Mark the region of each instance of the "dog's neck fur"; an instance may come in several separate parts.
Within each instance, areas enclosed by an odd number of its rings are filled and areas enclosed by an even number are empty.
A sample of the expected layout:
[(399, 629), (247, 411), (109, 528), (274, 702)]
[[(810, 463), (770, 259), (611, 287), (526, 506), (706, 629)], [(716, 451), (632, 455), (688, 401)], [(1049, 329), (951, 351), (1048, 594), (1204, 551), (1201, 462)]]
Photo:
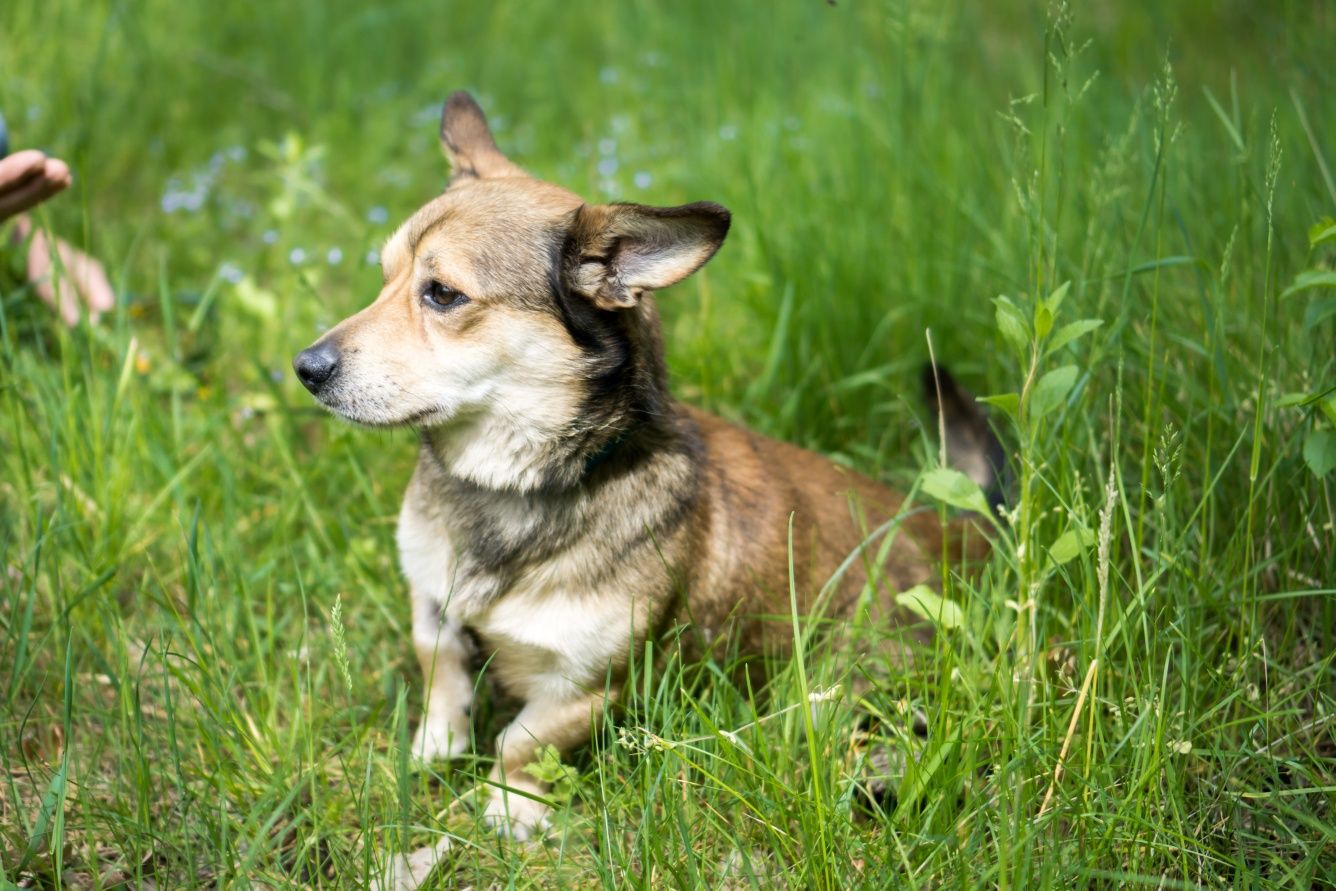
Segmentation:
[[(424, 430), (418, 473), (432, 502), (429, 509), (449, 531), (451, 548), (455, 553), (458, 593), (478, 605), (502, 595), (524, 571), (562, 552), (572, 552), (586, 536), (607, 536), (609, 528), (632, 529), (636, 535), (664, 533), (684, 520), (699, 491), (700, 439), (694, 423), (669, 395), (655, 311), (651, 307), (603, 316), (600, 331), (581, 333), (599, 344), (591, 349), (579, 416), (543, 429), (521, 415), (497, 412), (462, 427)], [(599, 522), (608, 516), (636, 518), (632, 524)], [(666, 493), (661, 500), (645, 500), (645, 491)]]

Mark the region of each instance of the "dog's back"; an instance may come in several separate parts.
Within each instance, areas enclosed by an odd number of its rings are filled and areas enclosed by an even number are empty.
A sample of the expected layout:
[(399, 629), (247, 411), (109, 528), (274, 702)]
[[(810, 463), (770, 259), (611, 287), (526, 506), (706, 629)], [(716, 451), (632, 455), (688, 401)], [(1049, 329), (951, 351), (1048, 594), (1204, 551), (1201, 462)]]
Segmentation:
[[(689, 407), (684, 410), (701, 433), (707, 469), (701, 494), (702, 558), (693, 562), (688, 607), (690, 620), (710, 642), (737, 631), (743, 651), (784, 650), (791, 639), (791, 588), (801, 615), (850, 616), (865, 590), (870, 596), (863, 603), (872, 622), (911, 618), (893, 604), (895, 594), (917, 584), (933, 581), (942, 560), (977, 559), (987, 552), (988, 542), (972, 516), (956, 518), (943, 529), (936, 508), (920, 505), (905, 508), (903, 496), (818, 454), (756, 434)], [(960, 468), (986, 468), (985, 489), (996, 489), (995, 463), (1001, 448), (981, 413), (951, 381), (943, 395), (951, 441), (950, 462)]]

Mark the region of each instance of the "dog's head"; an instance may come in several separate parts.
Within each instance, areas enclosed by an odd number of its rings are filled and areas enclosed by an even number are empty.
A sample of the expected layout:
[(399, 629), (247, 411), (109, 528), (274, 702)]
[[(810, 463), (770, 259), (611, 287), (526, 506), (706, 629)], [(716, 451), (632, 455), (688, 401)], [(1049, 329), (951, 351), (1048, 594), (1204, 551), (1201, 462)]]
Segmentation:
[[(385, 282), (374, 303), (335, 327), (295, 358), (294, 367), (303, 384), (330, 410), (351, 421), (374, 426), (412, 425), (456, 436), (491, 434), (537, 440), (571, 433), (599, 394), (609, 394), (608, 377), (630, 372), (640, 348), (657, 354), (657, 331), (647, 293), (682, 280), (709, 260), (728, 233), (729, 211), (711, 202), (664, 208), (630, 204), (588, 205), (571, 192), (529, 176), (499, 151), (479, 106), (463, 92), (453, 94), (444, 106), (440, 137), (454, 174), (445, 192), (418, 210), (391, 236), (381, 254)], [(647, 318), (652, 329), (647, 336), (639, 323)]]

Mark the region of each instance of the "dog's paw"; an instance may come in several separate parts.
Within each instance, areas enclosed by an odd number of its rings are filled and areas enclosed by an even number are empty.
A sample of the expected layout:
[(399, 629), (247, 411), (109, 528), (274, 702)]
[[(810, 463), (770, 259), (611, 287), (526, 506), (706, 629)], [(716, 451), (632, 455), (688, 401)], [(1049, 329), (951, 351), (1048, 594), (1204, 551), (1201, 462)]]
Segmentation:
[(483, 812), (483, 821), (501, 835), (521, 842), (534, 838), (541, 837), (550, 825), (549, 817), (550, 809), (547, 805), (533, 799), (517, 795), (508, 795), (500, 789), (494, 789)]
[(414, 734), (410, 751), (413, 758), (423, 764), (438, 760), (453, 759), (467, 751), (469, 742), (467, 727), (451, 726), (450, 722), (426, 718)]
[(414, 891), (424, 883), (428, 875), (443, 858), (450, 847), (450, 839), (443, 838), (435, 844), (421, 848), (409, 855), (396, 855), (392, 857), (384, 872), (370, 884), (371, 891)]

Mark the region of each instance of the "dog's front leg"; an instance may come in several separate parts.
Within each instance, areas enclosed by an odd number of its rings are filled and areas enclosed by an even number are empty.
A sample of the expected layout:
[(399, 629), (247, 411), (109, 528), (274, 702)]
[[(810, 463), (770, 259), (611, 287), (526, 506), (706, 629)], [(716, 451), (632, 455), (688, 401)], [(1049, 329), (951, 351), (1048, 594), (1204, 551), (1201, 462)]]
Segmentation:
[(599, 714), (607, 697), (603, 692), (591, 693), (576, 691), (568, 698), (530, 700), (497, 739), (497, 761), (489, 779), (494, 785), (483, 817), (500, 832), (522, 841), (547, 825), (548, 805), (529, 796), (545, 796), (550, 785), (535, 778), (524, 770), (525, 766), (537, 760), (541, 750), (550, 744), (563, 754), (588, 740), (592, 721)]
[(466, 750), (469, 737), (469, 712), (473, 696), (473, 686), (468, 670), (470, 644), (460, 625), (448, 616), (440, 603), (434, 598), (414, 591), (412, 628), (415, 649), (424, 677), (424, 713), (412, 743), (412, 754), (426, 763), (434, 759), (455, 757)]

